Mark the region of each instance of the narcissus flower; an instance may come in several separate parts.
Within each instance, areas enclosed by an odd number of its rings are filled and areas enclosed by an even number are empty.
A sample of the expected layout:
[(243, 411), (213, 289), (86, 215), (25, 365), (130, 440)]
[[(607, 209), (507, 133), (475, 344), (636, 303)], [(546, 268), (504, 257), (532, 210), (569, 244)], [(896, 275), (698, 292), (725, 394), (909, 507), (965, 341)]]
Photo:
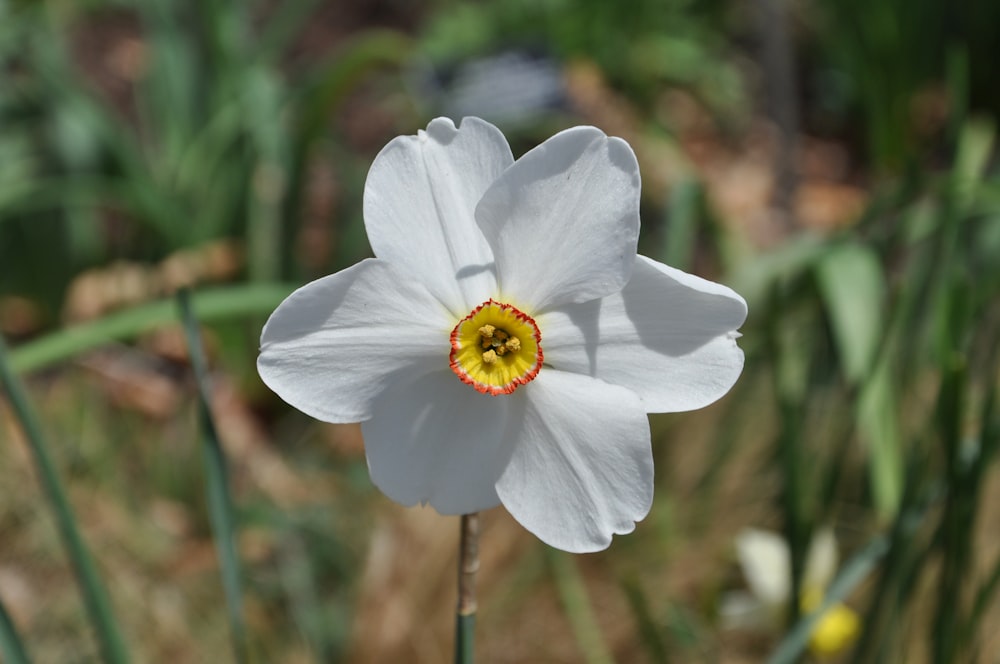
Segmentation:
[[(791, 597), (791, 557), (787, 542), (779, 534), (753, 529), (745, 529), (736, 538), (737, 557), (751, 594), (733, 593), (724, 598), (721, 614), (724, 621), (734, 627), (761, 627), (777, 629), (783, 623)], [(837, 569), (838, 559), (837, 544), (832, 529), (823, 529), (816, 533), (807, 552), (803, 574), (800, 607), (807, 613), (817, 610), (822, 603), (823, 596)], [(829, 656), (838, 654), (852, 643), (860, 632), (860, 620), (855, 612), (843, 604), (834, 604), (820, 616), (810, 636), (809, 647), (816, 656)]]
[(502, 503), (522, 525), (552, 546), (577, 553), (608, 547), (613, 534), (629, 533), (652, 505), (653, 469), (647, 413), (681, 411), (704, 407), (726, 393), (742, 371), (743, 355), (735, 342), (746, 313), (745, 301), (730, 289), (636, 255), (641, 177), (629, 144), (589, 126), (564, 130), (515, 161), (502, 132), (482, 120), (467, 117), (459, 127), (440, 117), (417, 135), (394, 138), (373, 161), (364, 192), (364, 221), (375, 257), (300, 288), (277, 308), (263, 330), (258, 368), (265, 383), (294, 407), (327, 422), (361, 422), (371, 479), (389, 497), (405, 505), (428, 503), (444, 514), (472, 513)]

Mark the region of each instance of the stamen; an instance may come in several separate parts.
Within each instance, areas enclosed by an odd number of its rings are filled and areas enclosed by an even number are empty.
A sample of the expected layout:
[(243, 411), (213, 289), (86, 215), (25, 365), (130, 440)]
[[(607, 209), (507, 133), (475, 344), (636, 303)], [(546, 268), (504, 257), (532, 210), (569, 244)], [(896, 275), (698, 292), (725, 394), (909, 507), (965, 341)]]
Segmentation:
[(489, 300), (475, 309), (452, 330), (450, 362), (452, 369), (460, 379), (481, 392), (492, 395), (509, 394), (518, 387), (534, 379), (542, 365), (541, 335), (536, 323), (528, 316), (511, 305)]

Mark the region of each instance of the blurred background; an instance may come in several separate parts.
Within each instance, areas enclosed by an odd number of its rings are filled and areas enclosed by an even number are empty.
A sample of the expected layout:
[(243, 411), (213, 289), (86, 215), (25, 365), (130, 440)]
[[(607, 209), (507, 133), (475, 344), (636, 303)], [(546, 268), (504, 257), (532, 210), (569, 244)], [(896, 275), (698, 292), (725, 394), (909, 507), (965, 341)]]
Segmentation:
[[(0, 330), (9, 347), (3, 362), (22, 377), (42, 438), (25, 437), (23, 411), (0, 401), (0, 658), (15, 661), (14, 633), (35, 662), (125, 661), (95, 635), (95, 608), (80, 599), (61, 518), (33, 467), (44, 447), (110, 599), (108, 616), (133, 662), (442, 662), (451, 659), (458, 520), (395, 505), (371, 487), (357, 428), (319, 424), (282, 404), (256, 377), (255, 358), (262, 321), (292, 288), (369, 256), (361, 213), (363, 180), (375, 154), (392, 136), (414, 133), (436, 115), (478, 115), (500, 126), (518, 155), (564, 127), (589, 123), (631, 142), (643, 173), (641, 253), (731, 286), (748, 299), (745, 373), (727, 398), (701, 412), (652, 416), (658, 487), (650, 516), (603, 553), (575, 557), (545, 547), (498, 509), (483, 514), (477, 651), (482, 662), (995, 662), (1000, 646), (1000, 484), (995, 457), (1000, 440), (1000, 177), (995, 156), (1000, 3), (933, 0), (668, 0), (292, 1), (174, 0), (0, 1)], [(824, 592), (859, 616), (828, 649), (812, 642), (801, 618)], [(209, 363), (200, 395), (176, 293), (187, 286)], [(736, 543), (747, 527), (774, 532), (782, 547), (755, 560)], [(808, 551), (817, 534), (833, 533), (835, 554), (818, 580)], [(230, 502), (236, 544), (217, 555), (212, 526)], [(766, 570), (785, 595), (760, 598), (753, 570)], [(228, 494), (213, 457), (221, 449), (229, 465)]]

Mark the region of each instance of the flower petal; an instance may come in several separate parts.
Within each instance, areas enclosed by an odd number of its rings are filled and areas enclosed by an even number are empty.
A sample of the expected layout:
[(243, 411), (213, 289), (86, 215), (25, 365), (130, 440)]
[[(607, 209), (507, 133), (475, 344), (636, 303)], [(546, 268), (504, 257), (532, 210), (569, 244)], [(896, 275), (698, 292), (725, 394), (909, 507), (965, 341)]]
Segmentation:
[(653, 463), (648, 422), (638, 398), (628, 390), (588, 377), (543, 368), (534, 381), (523, 390), (527, 403), (523, 419), (507, 434), (517, 441), (510, 462), (497, 484), (499, 498), (516, 520), (546, 543), (569, 552), (590, 552), (604, 549), (610, 544), (612, 535), (629, 533), (650, 509), (653, 491)]
[(453, 324), (450, 315), (420, 284), (400, 275), (391, 265), (376, 259), (368, 259), (350, 268), (307, 284), (294, 292), (273, 312), (262, 333), (258, 372), (265, 383), (284, 400), (309, 415), (328, 422), (356, 422), (369, 418), (373, 399), (403, 374), (416, 371), (424, 373), (434, 367), (448, 367), (450, 329)]
[(825, 527), (816, 531), (813, 536), (806, 557), (803, 585), (806, 589), (815, 589), (824, 591), (831, 582), (837, 570), (838, 562), (838, 550), (836, 538), (833, 531), (830, 527)]
[(377, 156), (369, 172), (364, 191), (364, 215), (367, 234), (374, 254), (418, 279), (457, 317), (464, 316), (469, 310), (494, 294), (496, 281), (491, 250), (474, 220), (475, 206), (491, 183), (514, 161), (505, 137), (496, 127), (477, 118), (464, 118), (458, 129), (449, 118), (437, 118), (415, 136), (401, 136), (391, 141)]
[(520, 419), (525, 400), (521, 398), (501, 398), (481, 394), (462, 382), (448, 369), (397, 382), (376, 401), (373, 418), (362, 425), (371, 479), (387, 496), (402, 504), (430, 503), (440, 514), (464, 514), (496, 506), (499, 502), (494, 485), (507, 464), (513, 447), (505, 431), (506, 424)]
[(591, 300), (620, 290), (629, 279), (635, 256), (639, 225), (640, 178), (636, 158), (628, 144), (593, 127), (577, 127), (559, 133), (518, 159), (485, 193), (476, 210), (476, 218), (492, 248), (499, 276), (501, 296), (536, 313), (550, 306)]
[(639, 255), (630, 280), (623, 290), (601, 300), (561, 307), (536, 317), (542, 335), (546, 364), (560, 370), (584, 373), (630, 389), (639, 395), (647, 412), (677, 412), (700, 408), (717, 400), (729, 390), (743, 370), (743, 351), (736, 344), (737, 330), (746, 318), (746, 302), (729, 288), (685, 273)]
[(788, 601), (790, 593), (789, 584), (790, 568), (791, 564), (788, 546), (782, 537), (770, 532), (754, 529), (745, 529), (736, 537), (736, 550), (739, 563), (750, 590), (762, 603), (771, 608), (783, 607)]

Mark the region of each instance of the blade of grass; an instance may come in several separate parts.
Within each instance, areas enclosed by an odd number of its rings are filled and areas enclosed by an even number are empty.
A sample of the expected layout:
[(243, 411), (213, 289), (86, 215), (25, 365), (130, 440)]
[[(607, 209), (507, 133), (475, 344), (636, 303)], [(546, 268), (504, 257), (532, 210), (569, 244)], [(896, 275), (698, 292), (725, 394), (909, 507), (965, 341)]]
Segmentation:
[(235, 544), (236, 522), (229, 485), (226, 462), (211, 412), (206, 362), (190, 293), (186, 288), (178, 292), (178, 303), (187, 341), (191, 363), (195, 376), (199, 400), (198, 407), (201, 435), (203, 459), (205, 465), (209, 514), (222, 573), (222, 579), (226, 600), (235, 660), (239, 664), (249, 661), (245, 626), (243, 617), (240, 566)]
[(24, 390), (8, 360), (5, 342), (0, 337), (0, 379), (18, 421), (24, 432), (43, 489), (51, 504), (60, 536), (66, 549), (75, 574), (86, 609), (87, 616), (95, 633), (104, 661), (113, 664), (123, 664), (129, 661), (126, 647), (113, 614), (110, 601), (98, 574), (96, 566), (78, 529), (76, 519), (57, 473), (54, 461), (50, 458), (40, 422), (30, 405)]
[(0, 601), (0, 655), (2, 655), (2, 661), (11, 664), (29, 664), (30, 660), (15, 626), (2, 601)]
[(310, 79), (305, 85), (302, 99), (299, 135), (302, 145), (307, 146), (326, 130), (332, 110), (337, 108), (348, 92), (372, 70), (382, 67), (402, 66), (410, 56), (412, 51), (411, 41), (401, 33), (388, 30), (373, 30), (365, 32), (318, 65)]
[(890, 521), (899, 509), (905, 481), (903, 470), (903, 444), (897, 417), (897, 388), (889, 366), (890, 358), (881, 358), (860, 391), (856, 404), (856, 415), (858, 429), (867, 444), (870, 457), (869, 480), (877, 515), (885, 522)]
[(891, 661), (889, 654), (898, 644), (898, 636), (910, 612), (911, 600), (918, 593), (922, 574), (932, 557), (933, 546), (925, 536), (930, 514), (937, 514), (945, 495), (944, 488), (935, 475), (937, 471), (934, 458), (920, 444), (913, 444), (913, 451), (906, 459), (904, 491), (900, 505), (887, 536), (888, 546), (862, 622), (862, 631), (850, 660), (854, 664), (861, 664)]
[(689, 270), (692, 263), (696, 237), (701, 216), (701, 210), (703, 191), (700, 183), (694, 178), (679, 182), (670, 193), (664, 232), (664, 242), (662, 253), (664, 262), (683, 270)]
[(945, 475), (949, 487), (940, 526), (939, 543), (941, 550), (941, 570), (938, 580), (937, 603), (932, 640), (934, 661), (942, 663), (956, 661), (958, 642), (958, 630), (954, 627), (964, 621), (959, 617), (963, 613), (962, 596), (967, 570), (972, 568), (971, 562), (972, 546), (971, 537), (974, 533), (974, 524), (970, 523), (972, 512), (969, 505), (974, 499), (975, 488), (969, 478), (962, 448), (966, 392), (966, 363), (957, 361), (945, 368), (935, 418), (946, 462)]
[[(940, 527), (941, 564), (940, 595), (935, 638), (939, 661), (954, 661), (973, 658), (979, 624), (991, 594), (1000, 580), (1000, 567), (996, 567), (981, 585), (973, 603), (969, 606), (963, 599), (971, 596), (970, 587), (975, 576), (969, 571), (979, 569), (976, 525), (984, 502), (983, 487), (986, 476), (993, 470), (991, 461), (1000, 437), (1000, 423), (994, 417), (998, 387), (994, 377), (1000, 372), (1000, 350), (995, 344), (1000, 320), (988, 310), (974, 314), (973, 309), (967, 309), (966, 320), (956, 328), (964, 339), (972, 327), (976, 343), (956, 343), (963, 352), (945, 367), (936, 417), (941, 437), (948, 454), (949, 490)], [(972, 407), (980, 380), (986, 383), (978, 409)], [(979, 419), (978, 434), (968, 424), (975, 409)], [(951, 297), (956, 300), (964, 299), (966, 288), (958, 287)], [(970, 365), (968, 358), (976, 358)]]
[(247, 220), (247, 250), (248, 273), (251, 281), (260, 282), (273, 281), (280, 276), (282, 255), (282, 209), (287, 187), (288, 159), (292, 140), (286, 129), (282, 107), (286, 95), (279, 77), (271, 72), (261, 68), (244, 77), (244, 93), (251, 102), (246, 122), (258, 156), (253, 175), (251, 199)]
[(1000, 588), (1000, 555), (992, 566), (991, 571), (976, 593), (969, 619), (963, 624), (962, 637), (966, 645), (971, 645), (974, 639), (975, 632), (989, 607), (992, 600)]
[[(293, 139), (288, 147), (288, 166), (282, 217), (286, 220), (300, 220), (305, 202), (304, 183), (312, 154), (320, 140), (328, 131), (330, 118), (352, 90), (371, 73), (382, 68), (401, 67), (409, 60), (413, 48), (410, 40), (400, 33), (384, 30), (372, 30), (363, 33), (314, 68), (295, 88), (295, 98), (291, 100), (294, 112), (289, 131)], [(289, 255), (291, 224), (286, 224), (282, 244), (284, 265), (289, 265), (292, 257)]]
[[(166, 299), (114, 313), (99, 319), (61, 330), (20, 346), (11, 353), (11, 361), (15, 370), (23, 372), (33, 371), (73, 357), (79, 354), (112, 341), (129, 339), (154, 329), (176, 322), (178, 318), (177, 308), (173, 301)], [(279, 284), (256, 284), (224, 287), (202, 291), (192, 296), (192, 306), (197, 317), (205, 322), (268, 314), (293, 290), (295, 286)]]
[(301, 0), (293, 3), (279, 3), (272, 9), (258, 38), (255, 50), (255, 59), (260, 62), (271, 63), (277, 61), (283, 50), (291, 44), (294, 38), (303, 27), (320, 4), (319, 0)]
[(613, 660), (603, 638), (601, 630), (594, 616), (583, 580), (574, 558), (549, 547), (545, 547), (549, 566), (555, 582), (556, 588), (585, 664), (612, 664)]
[(887, 287), (879, 257), (873, 249), (865, 245), (852, 243), (842, 243), (832, 248), (816, 262), (814, 267), (818, 288), (829, 319), (844, 375), (852, 385), (861, 381), (870, 373), (883, 333)]
[(840, 602), (871, 573), (883, 556), (887, 553), (889, 546), (887, 538), (879, 535), (848, 561), (830, 586), (821, 606), (816, 610), (799, 620), (795, 626), (782, 641), (769, 660), (768, 664), (792, 664), (804, 653), (813, 630), (819, 620), (831, 607)]
[(652, 661), (665, 664), (670, 661), (665, 641), (661, 632), (661, 627), (657, 623), (652, 614), (647, 597), (638, 578), (630, 577), (623, 580), (621, 585), (631, 609), (638, 628), (639, 637)]
[[(780, 325), (776, 316), (767, 317), (766, 342), (775, 361), (773, 378), (779, 417), (779, 428), (775, 440), (775, 462), (781, 473), (782, 486), (778, 503), (782, 514), (782, 531), (789, 548), (789, 597), (800, 597), (810, 526), (807, 508), (808, 488), (806, 458), (800, 444), (803, 439), (803, 431), (810, 361), (813, 354), (808, 345), (809, 341), (798, 337), (794, 328)], [(774, 286), (770, 306), (786, 307), (790, 305), (789, 298)], [(800, 619), (799, 602), (787, 602), (787, 624), (794, 624)]]

